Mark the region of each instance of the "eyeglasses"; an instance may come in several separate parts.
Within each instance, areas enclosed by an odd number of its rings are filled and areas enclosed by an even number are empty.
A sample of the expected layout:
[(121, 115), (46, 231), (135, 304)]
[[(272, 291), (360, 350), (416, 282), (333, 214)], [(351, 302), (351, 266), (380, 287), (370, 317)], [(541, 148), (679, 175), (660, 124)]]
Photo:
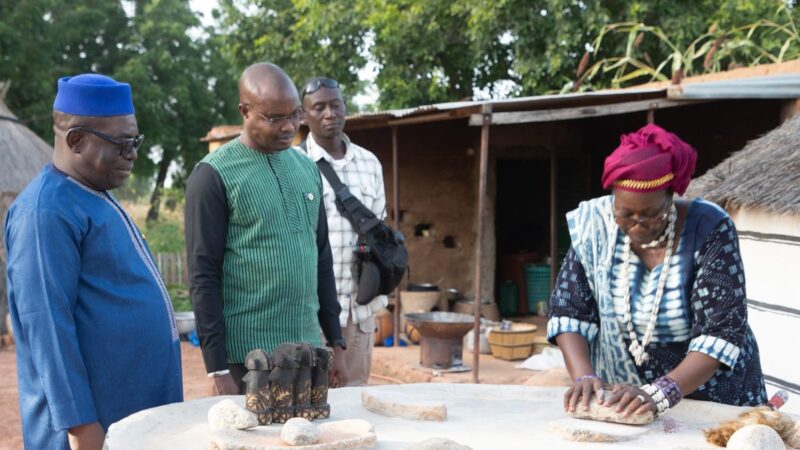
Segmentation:
[(312, 94), (317, 91), (322, 87), (326, 87), (331, 89), (335, 89), (339, 87), (339, 83), (335, 80), (329, 78), (325, 78), (321, 77), (310, 80), (305, 86), (302, 92), (301, 99), (308, 95)]
[(267, 115), (261, 112), (254, 108), (250, 105), (244, 105), (251, 109), (272, 126), (278, 126), (288, 121), (291, 122), (298, 122), (302, 115), (303, 111), (301, 107), (297, 109), (292, 113), (288, 115)]
[(669, 207), (671, 204), (670, 199), (668, 198), (658, 214), (652, 217), (647, 217), (640, 219), (635, 219), (631, 217), (621, 216), (614, 214), (614, 218), (617, 224), (622, 228), (629, 229), (635, 226), (643, 226), (649, 229), (661, 223), (667, 219), (669, 215)]
[(119, 155), (125, 158), (131, 157), (134, 153), (138, 151), (143, 143), (144, 135), (140, 134), (131, 138), (127, 138), (119, 139), (93, 129), (78, 126), (67, 129), (67, 135), (74, 131), (84, 132), (92, 134), (96, 136), (120, 147)]

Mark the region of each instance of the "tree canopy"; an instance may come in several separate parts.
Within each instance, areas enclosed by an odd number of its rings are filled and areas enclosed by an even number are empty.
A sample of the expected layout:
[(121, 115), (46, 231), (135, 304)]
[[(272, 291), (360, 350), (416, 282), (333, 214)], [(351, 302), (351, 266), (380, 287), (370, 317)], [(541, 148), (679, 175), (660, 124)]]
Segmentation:
[(793, 1), (776, 0), (457, 0), (219, 0), (211, 25), (204, 28), (187, 0), (6, 0), (0, 3), (0, 80), (12, 81), (5, 102), (44, 139), (52, 139), (50, 111), (58, 77), (90, 71), (109, 74), (132, 84), (138, 120), (153, 159), (141, 155), (135, 176), (152, 180), (154, 210), (170, 164), (176, 164), (178, 186), (206, 150), (198, 140), (216, 123), (238, 123), (236, 82), (241, 69), (255, 62), (268, 60), (282, 66), (300, 87), (306, 79), (321, 75), (338, 79), (348, 101), (373, 82), (379, 96), (372, 109), (397, 108), (480, 97), (529, 95), (627, 85), (684, 74), (721, 70), (736, 66), (786, 60), (800, 56), (800, 37), (794, 24), (798, 13)]
[[(131, 84), (140, 131), (145, 135), (145, 148), (135, 166), (135, 177), (154, 178), (152, 218), (157, 217), (159, 195), (171, 163), (178, 162), (176, 180), (180, 184), (186, 173), (205, 153), (207, 147), (198, 140), (215, 124), (237, 120), (235, 83), (236, 71), (221, 57), (218, 38), (211, 29), (203, 30), (198, 19), (185, 0), (137, 0), (132, 11), (127, 13), (120, 1), (14, 0), (0, 3), (0, 79), (10, 80), (12, 84), (6, 99), (8, 106), (35, 131), (49, 141), (53, 139), (51, 112), (58, 77), (87, 72), (104, 73)], [(148, 152), (154, 154), (155, 160), (148, 158)]]

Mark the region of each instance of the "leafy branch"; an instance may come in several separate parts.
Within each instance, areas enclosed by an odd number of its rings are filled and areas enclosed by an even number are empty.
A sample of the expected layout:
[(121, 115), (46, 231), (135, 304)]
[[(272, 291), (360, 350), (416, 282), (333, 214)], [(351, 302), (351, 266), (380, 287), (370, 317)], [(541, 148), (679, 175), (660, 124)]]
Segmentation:
[[(684, 48), (680, 48), (658, 27), (635, 22), (625, 22), (610, 24), (603, 27), (593, 43), (593, 50), (584, 54), (577, 69), (575, 81), (568, 83), (561, 89), (561, 93), (591, 90), (607, 87), (615, 88), (646, 82), (672, 80), (676, 83), (684, 76), (712, 73), (743, 66), (748, 67), (766, 63), (778, 63), (797, 58), (800, 54), (800, 34), (789, 9), (785, 5), (778, 8), (775, 15), (777, 20), (762, 19), (756, 22), (726, 30), (718, 29), (717, 23), (712, 24), (706, 33), (698, 37)], [(604, 48), (614, 46), (608, 43), (611, 39), (627, 39), (624, 54), (612, 56), (601, 56)], [(652, 61), (649, 49), (665, 55), (660, 61)], [(656, 38), (648, 40), (647, 46), (643, 45), (649, 36)]]

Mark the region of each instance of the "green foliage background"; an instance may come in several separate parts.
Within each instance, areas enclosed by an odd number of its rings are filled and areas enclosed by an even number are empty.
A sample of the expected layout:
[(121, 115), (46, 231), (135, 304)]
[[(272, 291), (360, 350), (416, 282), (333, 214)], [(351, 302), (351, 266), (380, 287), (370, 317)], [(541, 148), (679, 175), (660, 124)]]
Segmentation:
[[(146, 135), (146, 150), (141, 153), (131, 180), (117, 192), (117, 197), (149, 205), (150, 213), (137, 218), (154, 252), (183, 252), (182, 211), (183, 181), (208, 148), (199, 139), (214, 125), (239, 123), (236, 86), (239, 73), (248, 65), (262, 60), (277, 63), (300, 85), (310, 77), (324, 75), (339, 80), (349, 101), (373, 82), (378, 101), (357, 107), (369, 110), (410, 107), (432, 103), (487, 97), (529, 95), (622, 86), (675, 76), (675, 72), (693, 74), (800, 57), (800, 36), (795, 25), (799, 11), (792, 0), (219, 0), (211, 26), (203, 26), (187, 0), (4, 0), (0, 2), (0, 80), (11, 83), (4, 100), (15, 114), (47, 141), (53, 141), (51, 113), (57, 78), (85, 72), (105, 73), (132, 84), (140, 131)], [(189, 309), (185, 285), (169, 286), (178, 311)], [(164, 188), (169, 166), (177, 166), (172, 190)]]
[(207, 148), (199, 139), (215, 124), (238, 123), (236, 84), (241, 69), (254, 62), (268, 60), (281, 65), (300, 87), (310, 76), (325, 75), (340, 80), (346, 98), (352, 99), (372, 81), (378, 94), (376, 103), (358, 106), (363, 109), (403, 108), (432, 103), (492, 96), (517, 96), (624, 85), (671, 77), (676, 68), (671, 62), (656, 77), (653, 70), (636, 73), (644, 65), (655, 69), (681, 52), (681, 70), (688, 74), (799, 57), (800, 43), (794, 22), (798, 13), (794, 1), (771, 0), (219, 0), (211, 26), (204, 27), (187, 0), (5, 0), (0, 3), (0, 80), (12, 81), (5, 102), (45, 140), (52, 140), (51, 108), (58, 77), (89, 71), (107, 73), (132, 84), (138, 121), (148, 147), (135, 166), (136, 188), (123, 193), (150, 198), (151, 210), (158, 211), (168, 166), (174, 163), (178, 169), (173, 178), (178, 189)]

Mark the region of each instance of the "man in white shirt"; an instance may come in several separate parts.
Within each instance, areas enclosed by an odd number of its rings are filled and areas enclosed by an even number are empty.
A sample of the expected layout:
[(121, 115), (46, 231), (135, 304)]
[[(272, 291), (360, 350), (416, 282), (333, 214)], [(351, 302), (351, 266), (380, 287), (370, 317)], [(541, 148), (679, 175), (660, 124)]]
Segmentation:
[[(386, 203), (382, 167), (374, 154), (350, 141), (343, 131), (346, 117), (346, 107), (337, 82), (328, 78), (319, 77), (309, 80), (302, 92), (303, 121), (310, 129), (304, 150), (313, 161), (324, 159), (330, 164), (343, 184), (349, 188), (350, 192), (381, 220), (385, 218)], [(338, 300), (342, 308), (340, 319), (346, 344), (345, 359), (348, 372), (348, 386), (366, 385), (369, 377), (375, 332), (375, 313), (386, 306), (388, 301), (386, 296), (378, 296), (366, 305), (356, 304), (358, 285), (357, 249), (358, 235), (352, 224), (336, 207), (335, 195), (330, 183), (323, 177), (323, 195), (327, 216), (330, 244), (332, 250)]]

